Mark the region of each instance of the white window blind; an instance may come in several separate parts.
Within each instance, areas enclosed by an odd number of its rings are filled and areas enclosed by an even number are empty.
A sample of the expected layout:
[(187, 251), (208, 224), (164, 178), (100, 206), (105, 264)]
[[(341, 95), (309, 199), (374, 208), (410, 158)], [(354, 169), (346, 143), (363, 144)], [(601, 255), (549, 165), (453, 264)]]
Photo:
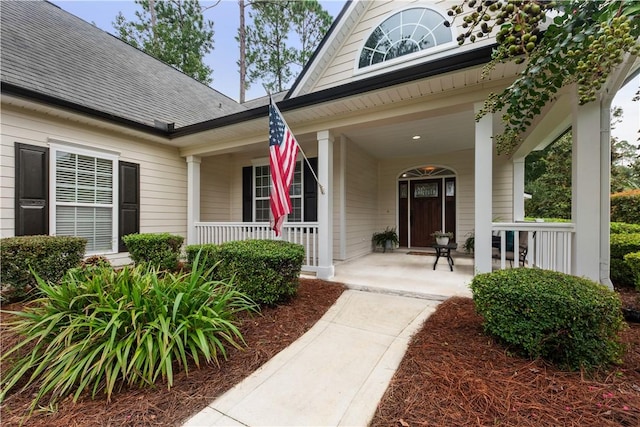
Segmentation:
[[(270, 189), (271, 185), (270, 178), (270, 168), (267, 164), (266, 166), (254, 166), (254, 193), (255, 221), (260, 222), (268, 222), (270, 219)], [(292, 211), (287, 217), (287, 221), (292, 222), (301, 222), (303, 217), (303, 193), (302, 195), (303, 183), (302, 165), (301, 161), (297, 161), (292, 182), (289, 191), (292, 207)]]
[(55, 149), (55, 188), (54, 192), (55, 198), (54, 226), (56, 235), (61, 235), (83, 237), (87, 239), (87, 253), (104, 253), (114, 251), (115, 240), (115, 190), (114, 185), (115, 159), (111, 156), (102, 157), (97, 152), (95, 156), (81, 152), (64, 151), (66, 149)]

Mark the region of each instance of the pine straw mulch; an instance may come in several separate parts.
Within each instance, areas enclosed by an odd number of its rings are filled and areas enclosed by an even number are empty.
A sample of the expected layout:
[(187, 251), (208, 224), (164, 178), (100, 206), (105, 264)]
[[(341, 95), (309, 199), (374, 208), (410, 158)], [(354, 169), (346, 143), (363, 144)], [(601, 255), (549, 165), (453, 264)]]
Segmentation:
[(483, 333), (480, 316), (475, 313), (472, 299), (457, 297), (443, 302), (414, 337), (399, 368), (379, 405), (371, 426), (525, 426), (640, 426), (640, 324), (631, 323), (621, 336), (628, 349), (622, 364), (591, 376), (578, 372), (570, 373), (561, 371), (540, 361), (531, 361), (514, 356)]
[[(22, 422), (29, 426), (55, 427), (82, 426), (160, 426), (179, 425), (250, 374), (312, 327), (333, 304), (344, 290), (342, 285), (311, 279), (301, 279), (297, 296), (288, 303), (275, 308), (263, 308), (261, 314), (244, 318), (240, 327), (248, 346), (243, 352), (232, 348), (228, 351), (228, 361), (221, 361), (219, 368), (214, 365), (197, 369), (191, 366), (188, 377), (182, 372), (174, 374), (174, 385), (169, 391), (161, 385), (154, 389), (130, 389), (115, 393), (110, 404), (101, 394), (93, 400), (86, 396), (75, 404), (68, 398), (61, 402), (54, 411), (40, 410), (25, 421), (23, 417), (33, 397), (34, 388), (9, 396), (0, 407), (0, 419), (3, 426), (16, 426)], [(5, 331), (1, 331), (2, 349), (7, 348), (17, 339)], [(11, 310), (11, 305), (2, 309)]]

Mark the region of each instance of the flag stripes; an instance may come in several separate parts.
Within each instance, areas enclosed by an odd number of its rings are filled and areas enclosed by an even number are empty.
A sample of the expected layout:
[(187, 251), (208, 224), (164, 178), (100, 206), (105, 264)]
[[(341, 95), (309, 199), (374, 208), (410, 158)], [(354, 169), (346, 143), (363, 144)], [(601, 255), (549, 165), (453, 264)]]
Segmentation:
[(280, 236), (282, 224), (285, 218), (291, 211), (291, 202), (289, 194), (289, 189), (292, 182), (295, 170), (298, 148), (298, 144), (293, 134), (288, 127), (276, 105), (271, 100), (269, 108), (269, 132), (271, 185), (270, 198), (270, 206), (272, 214), (272, 227), (276, 234)]

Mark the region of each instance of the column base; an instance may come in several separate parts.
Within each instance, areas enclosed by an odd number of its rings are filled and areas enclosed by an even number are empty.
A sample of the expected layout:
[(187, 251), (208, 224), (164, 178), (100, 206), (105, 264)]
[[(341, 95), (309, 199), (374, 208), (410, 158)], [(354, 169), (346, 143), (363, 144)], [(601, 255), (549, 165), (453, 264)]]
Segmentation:
[(316, 274), (316, 278), (323, 280), (328, 280), (334, 277), (335, 273), (334, 267), (335, 266), (331, 265), (330, 266), (318, 267)]

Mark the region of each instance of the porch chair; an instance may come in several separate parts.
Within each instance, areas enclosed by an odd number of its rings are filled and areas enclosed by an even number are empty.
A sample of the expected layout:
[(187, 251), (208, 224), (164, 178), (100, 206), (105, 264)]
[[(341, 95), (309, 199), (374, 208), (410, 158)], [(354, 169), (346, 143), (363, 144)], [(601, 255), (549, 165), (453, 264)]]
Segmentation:
[[(520, 266), (524, 267), (525, 265), (528, 252), (528, 231), (519, 231), (519, 238), (518, 259)], [(509, 261), (511, 269), (513, 267), (513, 261), (515, 260), (514, 241), (514, 231), (507, 231), (505, 242), (506, 249), (505, 254), (505, 259)], [(492, 247), (492, 257), (497, 260), (501, 260), (501, 240), (500, 236), (493, 236)]]

